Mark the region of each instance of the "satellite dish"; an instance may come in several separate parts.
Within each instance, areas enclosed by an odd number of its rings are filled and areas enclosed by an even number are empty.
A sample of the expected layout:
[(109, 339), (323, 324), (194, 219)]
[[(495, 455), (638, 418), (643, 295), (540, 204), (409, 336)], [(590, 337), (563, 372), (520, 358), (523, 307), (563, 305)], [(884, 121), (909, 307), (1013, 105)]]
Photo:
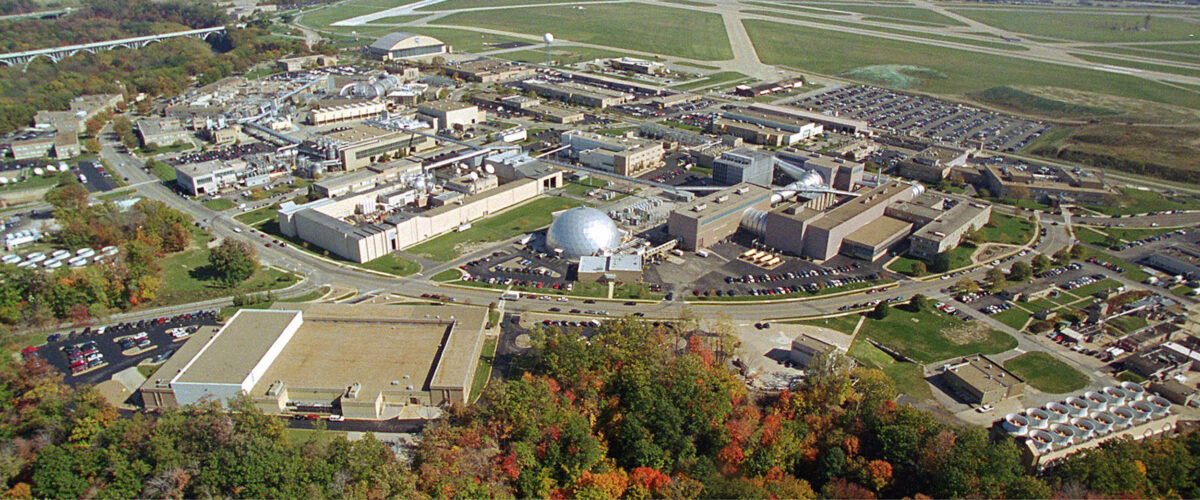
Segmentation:
[(554, 37), (552, 33), (545, 33), (543, 37), (545, 43), (549, 44), (553, 43), (554, 39)]

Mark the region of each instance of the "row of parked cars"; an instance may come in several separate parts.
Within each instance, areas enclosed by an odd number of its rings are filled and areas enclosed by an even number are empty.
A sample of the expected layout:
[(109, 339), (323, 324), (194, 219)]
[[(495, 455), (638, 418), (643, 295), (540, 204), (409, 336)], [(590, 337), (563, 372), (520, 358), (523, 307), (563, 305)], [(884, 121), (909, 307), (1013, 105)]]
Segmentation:
[(62, 347), (63, 351), (67, 355), (71, 371), (75, 374), (97, 367), (104, 363), (104, 357), (96, 345), (95, 341), (90, 340), (77, 344), (72, 344)]
[(1066, 266), (1049, 269), (1035, 275), (1036, 278), (1044, 278), (1057, 276), (1069, 271), (1081, 269), (1082, 265), (1078, 263), (1073, 263)]
[(1118, 245), (1114, 250), (1121, 251), (1130, 248), (1140, 246), (1172, 237), (1176, 235), (1182, 235), (1186, 233), (1182, 228), (1174, 231), (1157, 235), (1151, 236), (1120, 245)]
[(838, 311), (843, 311), (859, 309), (867, 309), (876, 307), (881, 303), (896, 303), (905, 300), (905, 296), (897, 296), (885, 299), (876, 299), (871, 301), (846, 305), (839, 307)]
[(1095, 274), (1097, 275), (1086, 276), (1075, 279), (1061, 285), (1060, 288), (1067, 290), (1072, 290), (1092, 284), (1105, 278), (1102, 274)]

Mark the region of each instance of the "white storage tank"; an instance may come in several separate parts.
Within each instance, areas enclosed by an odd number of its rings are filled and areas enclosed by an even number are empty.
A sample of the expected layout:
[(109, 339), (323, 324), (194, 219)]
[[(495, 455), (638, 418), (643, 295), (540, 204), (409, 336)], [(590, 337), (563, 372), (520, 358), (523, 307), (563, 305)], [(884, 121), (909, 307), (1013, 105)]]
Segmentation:
[(88, 248), (82, 248), (76, 251), (76, 257), (90, 257), (96, 254), (94, 249)]
[(1029, 430), (1030, 422), (1028, 418), (1016, 413), (1010, 413), (1003, 418), (1002, 427), (1010, 434), (1016, 436), (1023, 436), (1027, 434)]
[(51, 255), (54, 259), (60, 259), (71, 256), (71, 252), (67, 250), (60, 250), (53, 251)]
[(1150, 404), (1144, 401), (1135, 401), (1128, 406), (1134, 412), (1134, 422), (1142, 422), (1149, 419), (1153, 411), (1153, 409)]
[(1103, 394), (1095, 391), (1090, 391), (1085, 394), (1084, 399), (1088, 402), (1089, 408), (1093, 411), (1103, 411), (1107, 410), (1109, 402), (1109, 398)]
[(0, 260), (1, 261), (6, 264), (16, 264), (22, 261), (22, 259), (20, 256), (13, 254), (4, 255)]
[(75, 267), (81, 267), (87, 263), (87, 259), (84, 257), (75, 257), (68, 260), (67, 262), (70, 266)]
[(1028, 417), (1031, 427), (1035, 429), (1047, 429), (1050, 422), (1050, 413), (1040, 408), (1032, 408), (1026, 411), (1026, 416)]
[(1135, 414), (1134, 411), (1127, 407), (1120, 407), (1111, 410), (1110, 413), (1115, 417), (1114, 430), (1119, 430), (1129, 426), (1135, 418)]
[(1123, 382), (1120, 387), (1129, 395), (1128, 399), (1132, 401), (1140, 401), (1145, 399), (1147, 395), (1145, 389), (1139, 384), (1131, 382)]
[(61, 260), (59, 259), (50, 259), (46, 260), (42, 263), (43, 267), (49, 269), (54, 264), (60, 264), (61, 266)]
[(53, 260), (55, 261), (50, 261), (45, 265), (45, 269), (50, 270), (57, 269), (62, 267), (62, 262), (58, 260)]
[(1056, 402), (1046, 403), (1045, 408), (1050, 416), (1050, 421), (1053, 423), (1066, 423), (1070, 415), (1070, 408), (1062, 403)]
[(1064, 402), (1069, 409), (1069, 415), (1072, 417), (1081, 417), (1086, 415), (1089, 409), (1088, 403), (1084, 399), (1074, 396), (1067, 398)]
[(110, 245), (103, 248), (100, 252), (104, 255), (114, 255), (119, 252), (119, 248), (115, 246)]
[(26, 262), (33, 264), (36, 264), (46, 260), (47, 257), (39, 252), (40, 253), (32, 254), (27, 257)]

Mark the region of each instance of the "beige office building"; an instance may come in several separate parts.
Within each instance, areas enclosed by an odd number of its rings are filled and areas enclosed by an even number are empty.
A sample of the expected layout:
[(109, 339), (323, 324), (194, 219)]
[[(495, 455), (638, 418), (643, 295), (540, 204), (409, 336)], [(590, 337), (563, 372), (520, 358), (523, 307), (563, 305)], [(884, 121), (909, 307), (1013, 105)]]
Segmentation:
[(305, 304), (281, 304), (270, 310), (241, 310), (221, 327), (205, 328), (194, 334), (139, 390), (147, 409), (172, 408), (211, 400), (223, 402), (246, 394), (256, 407), (269, 414), (334, 414), (369, 420), (394, 418), (408, 406), (440, 406), (467, 402), (482, 347), (486, 308), (451, 306)]
[(744, 212), (751, 209), (765, 210), (770, 207), (771, 190), (755, 184), (741, 183), (682, 205), (671, 213), (668, 220), (668, 233), (672, 236), (680, 239), (679, 247), (685, 250), (694, 250), (706, 248), (731, 236), (739, 229)]

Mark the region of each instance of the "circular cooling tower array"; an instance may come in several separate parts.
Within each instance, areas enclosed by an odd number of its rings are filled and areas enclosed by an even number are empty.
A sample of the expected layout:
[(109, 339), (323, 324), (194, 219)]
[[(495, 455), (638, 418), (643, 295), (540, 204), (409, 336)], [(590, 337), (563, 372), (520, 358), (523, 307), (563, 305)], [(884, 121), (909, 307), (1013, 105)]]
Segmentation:
[(1091, 411), (1103, 411), (1107, 410), (1109, 403), (1109, 398), (1103, 394), (1095, 391), (1091, 391), (1084, 394), (1084, 399), (1086, 400)]
[(1063, 402), (1069, 409), (1069, 415), (1072, 417), (1080, 417), (1084, 416), (1088, 413), (1089, 409), (1087, 401), (1078, 397), (1073, 396), (1068, 398)]
[(1147, 396), (1145, 389), (1141, 385), (1131, 382), (1122, 382), (1121, 387), (1129, 396), (1128, 400), (1135, 401), (1139, 401), (1144, 400)]
[(1035, 429), (1047, 429), (1051, 418), (1048, 411), (1038, 408), (1034, 408), (1027, 410), (1026, 414), (1029, 419), (1031, 427)]
[(1070, 408), (1062, 403), (1052, 402), (1045, 405), (1045, 408), (1050, 416), (1050, 421), (1053, 423), (1065, 423), (1068, 419), (1070, 415)]
[(1022, 415), (1015, 413), (1010, 413), (1003, 418), (1002, 427), (1010, 434), (1016, 436), (1025, 436), (1029, 431), (1030, 423), (1030, 419)]

